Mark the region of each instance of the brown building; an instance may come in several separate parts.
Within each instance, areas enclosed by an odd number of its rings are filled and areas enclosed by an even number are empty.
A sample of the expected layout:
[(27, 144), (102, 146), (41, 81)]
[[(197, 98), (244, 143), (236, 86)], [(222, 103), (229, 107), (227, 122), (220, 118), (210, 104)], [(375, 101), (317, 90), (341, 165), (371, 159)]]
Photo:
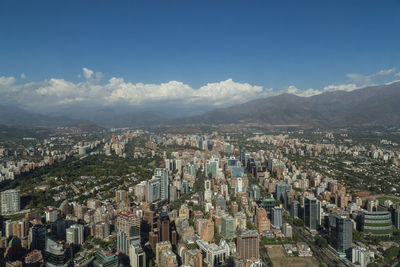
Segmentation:
[(192, 250), (185, 249), (185, 250), (183, 253), (183, 264), (189, 265), (193, 267), (202, 267), (202, 261), (203, 263), (201, 251), (198, 249), (190, 249)]
[(157, 249), (156, 248), (156, 246), (159, 241), (158, 231), (159, 230), (155, 229), (149, 233), (149, 242), (152, 249), (153, 250)]
[(159, 238), (159, 242), (168, 241), (170, 241), (170, 220), (167, 212), (163, 211), (160, 215), (158, 221), (158, 228)]
[(127, 236), (129, 238), (140, 238), (140, 226), (141, 222), (140, 218), (134, 213), (132, 212), (120, 212), (117, 217), (118, 231), (119, 232), (124, 232)]
[(211, 242), (214, 238), (214, 223), (211, 218), (204, 223), (202, 225), (201, 233), (200, 235), (201, 239), (206, 240), (204, 241)]
[(248, 231), (244, 231), (240, 232), (237, 238), (236, 243), (236, 248), (238, 255), (241, 259), (244, 259), (259, 258), (259, 236), (257, 232), (253, 230), (246, 230)]
[(254, 219), (256, 228), (258, 229), (258, 231), (260, 234), (267, 230), (270, 230), (270, 221), (267, 216), (267, 211), (263, 208), (257, 208), (256, 210), (256, 214)]

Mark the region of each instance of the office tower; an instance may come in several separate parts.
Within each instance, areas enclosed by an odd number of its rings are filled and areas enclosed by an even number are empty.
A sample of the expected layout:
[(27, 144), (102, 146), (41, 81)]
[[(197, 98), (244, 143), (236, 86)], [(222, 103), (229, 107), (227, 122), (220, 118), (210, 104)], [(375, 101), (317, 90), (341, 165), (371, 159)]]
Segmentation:
[(163, 211), (160, 215), (158, 221), (158, 226), (159, 242), (168, 241), (170, 241), (170, 220), (167, 212)]
[(14, 213), (20, 211), (20, 194), (19, 190), (10, 189), (5, 191), (1, 192), (1, 210), (2, 214)]
[(36, 249), (39, 250), (44, 250), (45, 248), (46, 242), (46, 238), (47, 230), (46, 226), (39, 224), (37, 224), (33, 226), (30, 231), (30, 241), (31, 239), (30, 248), (32, 250)]
[(47, 236), (46, 241), (46, 246), (43, 255), (43, 257), (46, 263), (46, 266), (56, 267), (57, 266), (63, 267), (66, 266), (73, 266), (72, 260), (73, 252), (72, 254), (72, 249), (68, 244), (68, 246), (60, 242), (55, 241)]
[(138, 239), (134, 239), (136, 240), (132, 240), (130, 244), (129, 251), (130, 266), (133, 267), (146, 267), (146, 255), (140, 243), (140, 240)]
[(309, 228), (311, 230), (315, 230), (319, 227), (320, 223), (320, 201), (313, 197), (306, 197), (304, 201), (304, 219), (305, 227)]
[(271, 218), (271, 222), (272, 226), (276, 229), (280, 229), (282, 226), (282, 209), (279, 207), (275, 207), (272, 209)]
[(234, 219), (231, 215), (222, 217), (221, 228), (221, 235), (226, 239), (233, 239), (235, 236), (235, 230)]
[(219, 167), (219, 159), (215, 157), (211, 158), (213, 159), (207, 160), (205, 168), (205, 173), (207, 177), (212, 178), (216, 178), (217, 176), (218, 171)]
[(262, 201), (261, 205), (267, 212), (268, 218), (271, 219), (271, 216), (272, 208), (276, 207), (275, 206), (275, 199), (271, 198), (267, 199), (265, 197)]
[(276, 199), (279, 200), (284, 204), (286, 204), (287, 200), (287, 193), (292, 194), (292, 186), (291, 184), (281, 183), (280, 184), (276, 184)]
[(154, 171), (154, 177), (155, 179), (160, 181), (160, 198), (161, 200), (165, 200), (168, 199), (169, 187), (168, 170), (164, 168), (156, 168)]
[(299, 217), (299, 209), (301, 209), (300, 204), (298, 201), (292, 201), (291, 205), (290, 206), (290, 216), (294, 218)]
[(391, 236), (393, 232), (392, 217), (391, 213), (388, 211), (378, 211), (374, 212), (365, 212), (362, 216), (362, 230), (366, 234), (368, 234), (374, 236), (384, 236), (389, 237)]
[(347, 256), (351, 256), (352, 235), (352, 231), (353, 227), (351, 220), (345, 215), (333, 214), (329, 214), (329, 232), (331, 244), (336, 250), (337, 252), (346, 254)]
[(159, 180), (153, 179), (151, 180), (149, 180), (146, 185), (146, 193), (145, 197), (147, 202), (154, 202), (160, 199), (161, 193), (161, 184)]
[(237, 252), (240, 258), (243, 259), (259, 258), (259, 236), (257, 232), (253, 230), (246, 230), (248, 231), (243, 231), (239, 232), (237, 238), (236, 242), (236, 246)]
[(99, 249), (96, 252), (95, 261), (94, 259), (93, 266), (96, 267), (117, 267), (121, 266), (119, 264), (118, 256), (116, 255), (111, 252)]

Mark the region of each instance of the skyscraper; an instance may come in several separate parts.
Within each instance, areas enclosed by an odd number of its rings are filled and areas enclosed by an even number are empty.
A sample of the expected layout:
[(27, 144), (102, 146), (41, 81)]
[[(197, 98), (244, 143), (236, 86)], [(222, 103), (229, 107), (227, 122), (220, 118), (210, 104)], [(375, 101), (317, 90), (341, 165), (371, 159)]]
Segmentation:
[(291, 205), (290, 206), (290, 216), (294, 218), (299, 217), (300, 203), (297, 201), (292, 201)]
[(138, 239), (134, 240), (132, 240), (130, 244), (129, 251), (130, 266), (133, 267), (146, 267), (146, 255), (143, 249), (140, 244), (140, 240)]
[(2, 214), (12, 213), (20, 211), (20, 190), (11, 189), (1, 192), (1, 210)]
[(156, 168), (154, 171), (154, 176), (155, 180), (159, 180), (160, 182), (160, 199), (163, 200), (168, 199), (169, 187), (168, 170), (164, 168)]
[(280, 229), (282, 226), (282, 209), (279, 207), (274, 207), (272, 210), (271, 216), (271, 220), (272, 224), (275, 229)]
[(40, 250), (44, 250), (45, 248), (46, 236), (47, 230), (46, 226), (40, 224), (36, 224), (31, 228), (30, 237), (31, 242), (30, 245), (30, 249), (33, 250), (35, 249)]
[(168, 241), (170, 241), (170, 220), (167, 212), (163, 211), (160, 215), (159, 217), (158, 224), (159, 242)]
[(141, 223), (140, 218), (136, 216), (136, 214), (132, 212), (122, 212), (118, 214), (117, 219), (118, 234), (117, 235), (117, 249), (127, 254), (128, 254), (130, 242), (134, 239), (140, 239)]
[(352, 232), (353, 226), (351, 220), (345, 215), (334, 214), (330, 214), (329, 219), (329, 232), (331, 244), (339, 253), (345, 253), (348, 257), (351, 256), (352, 236)]
[(320, 223), (320, 202), (314, 197), (306, 197), (305, 199), (304, 214), (304, 222), (306, 227), (312, 230), (316, 230), (319, 227)]
[(276, 184), (276, 199), (281, 201), (284, 204), (286, 204), (287, 200), (287, 193), (288, 191), (290, 195), (292, 192), (292, 186), (291, 184), (281, 183), (280, 184)]
[(259, 236), (257, 232), (258, 231), (250, 230), (246, 230), (248, 231), (243, 231), (239, 232), (236, 241), (236, 246), (237, 252), (240, 258), (243, 259), (259, 258)]
[(231, 215), (222, 217), (221, 228), (221, 232), (222, 236), (226, 239), (233, 239), (235, 236), (235, 234), (234, 219)]

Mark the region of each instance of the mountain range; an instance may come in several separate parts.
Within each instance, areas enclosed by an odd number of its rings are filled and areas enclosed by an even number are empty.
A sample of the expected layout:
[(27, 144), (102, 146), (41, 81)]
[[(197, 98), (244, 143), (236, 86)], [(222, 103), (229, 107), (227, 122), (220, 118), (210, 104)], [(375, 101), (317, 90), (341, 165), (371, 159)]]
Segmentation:
[(172, 117), (164, 112), (144, 110), (123, 110), (108, 108), (76, 108), (70, 111), (59, 112), (54, 116), (32, 113), (18, 107), (0, 106), (0, 124), (11, 126), (29, 126), (52, 127), (71, 124), (83, 121), (97, 124), (107, 127), (119, 127), (164, 125), (201, 124), (255, 123), (274, 125), (293, 125), (315, 127), (377, 126), (400, 126), (400, 82), (394, 82), (390, 84), (371, 86), (349, 92), (343, 91), (332, 91), (309, 97), (302, 97), (286, 93), (270, 97), (257, 99), (244, 103), (224, 108), (215, 109), (198, 115), (187, 117), (181, 116), (180, 118)]

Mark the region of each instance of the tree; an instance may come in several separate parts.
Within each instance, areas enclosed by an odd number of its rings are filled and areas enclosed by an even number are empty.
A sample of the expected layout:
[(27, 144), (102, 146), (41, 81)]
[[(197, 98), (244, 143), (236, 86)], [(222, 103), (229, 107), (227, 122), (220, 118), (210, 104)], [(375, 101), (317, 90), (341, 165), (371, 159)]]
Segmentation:
[(315, 242), (318, 247), (322, 248), (326, 248), (328, 247), (328, 243), (326, 239), (320, 236), (317, 236)]

